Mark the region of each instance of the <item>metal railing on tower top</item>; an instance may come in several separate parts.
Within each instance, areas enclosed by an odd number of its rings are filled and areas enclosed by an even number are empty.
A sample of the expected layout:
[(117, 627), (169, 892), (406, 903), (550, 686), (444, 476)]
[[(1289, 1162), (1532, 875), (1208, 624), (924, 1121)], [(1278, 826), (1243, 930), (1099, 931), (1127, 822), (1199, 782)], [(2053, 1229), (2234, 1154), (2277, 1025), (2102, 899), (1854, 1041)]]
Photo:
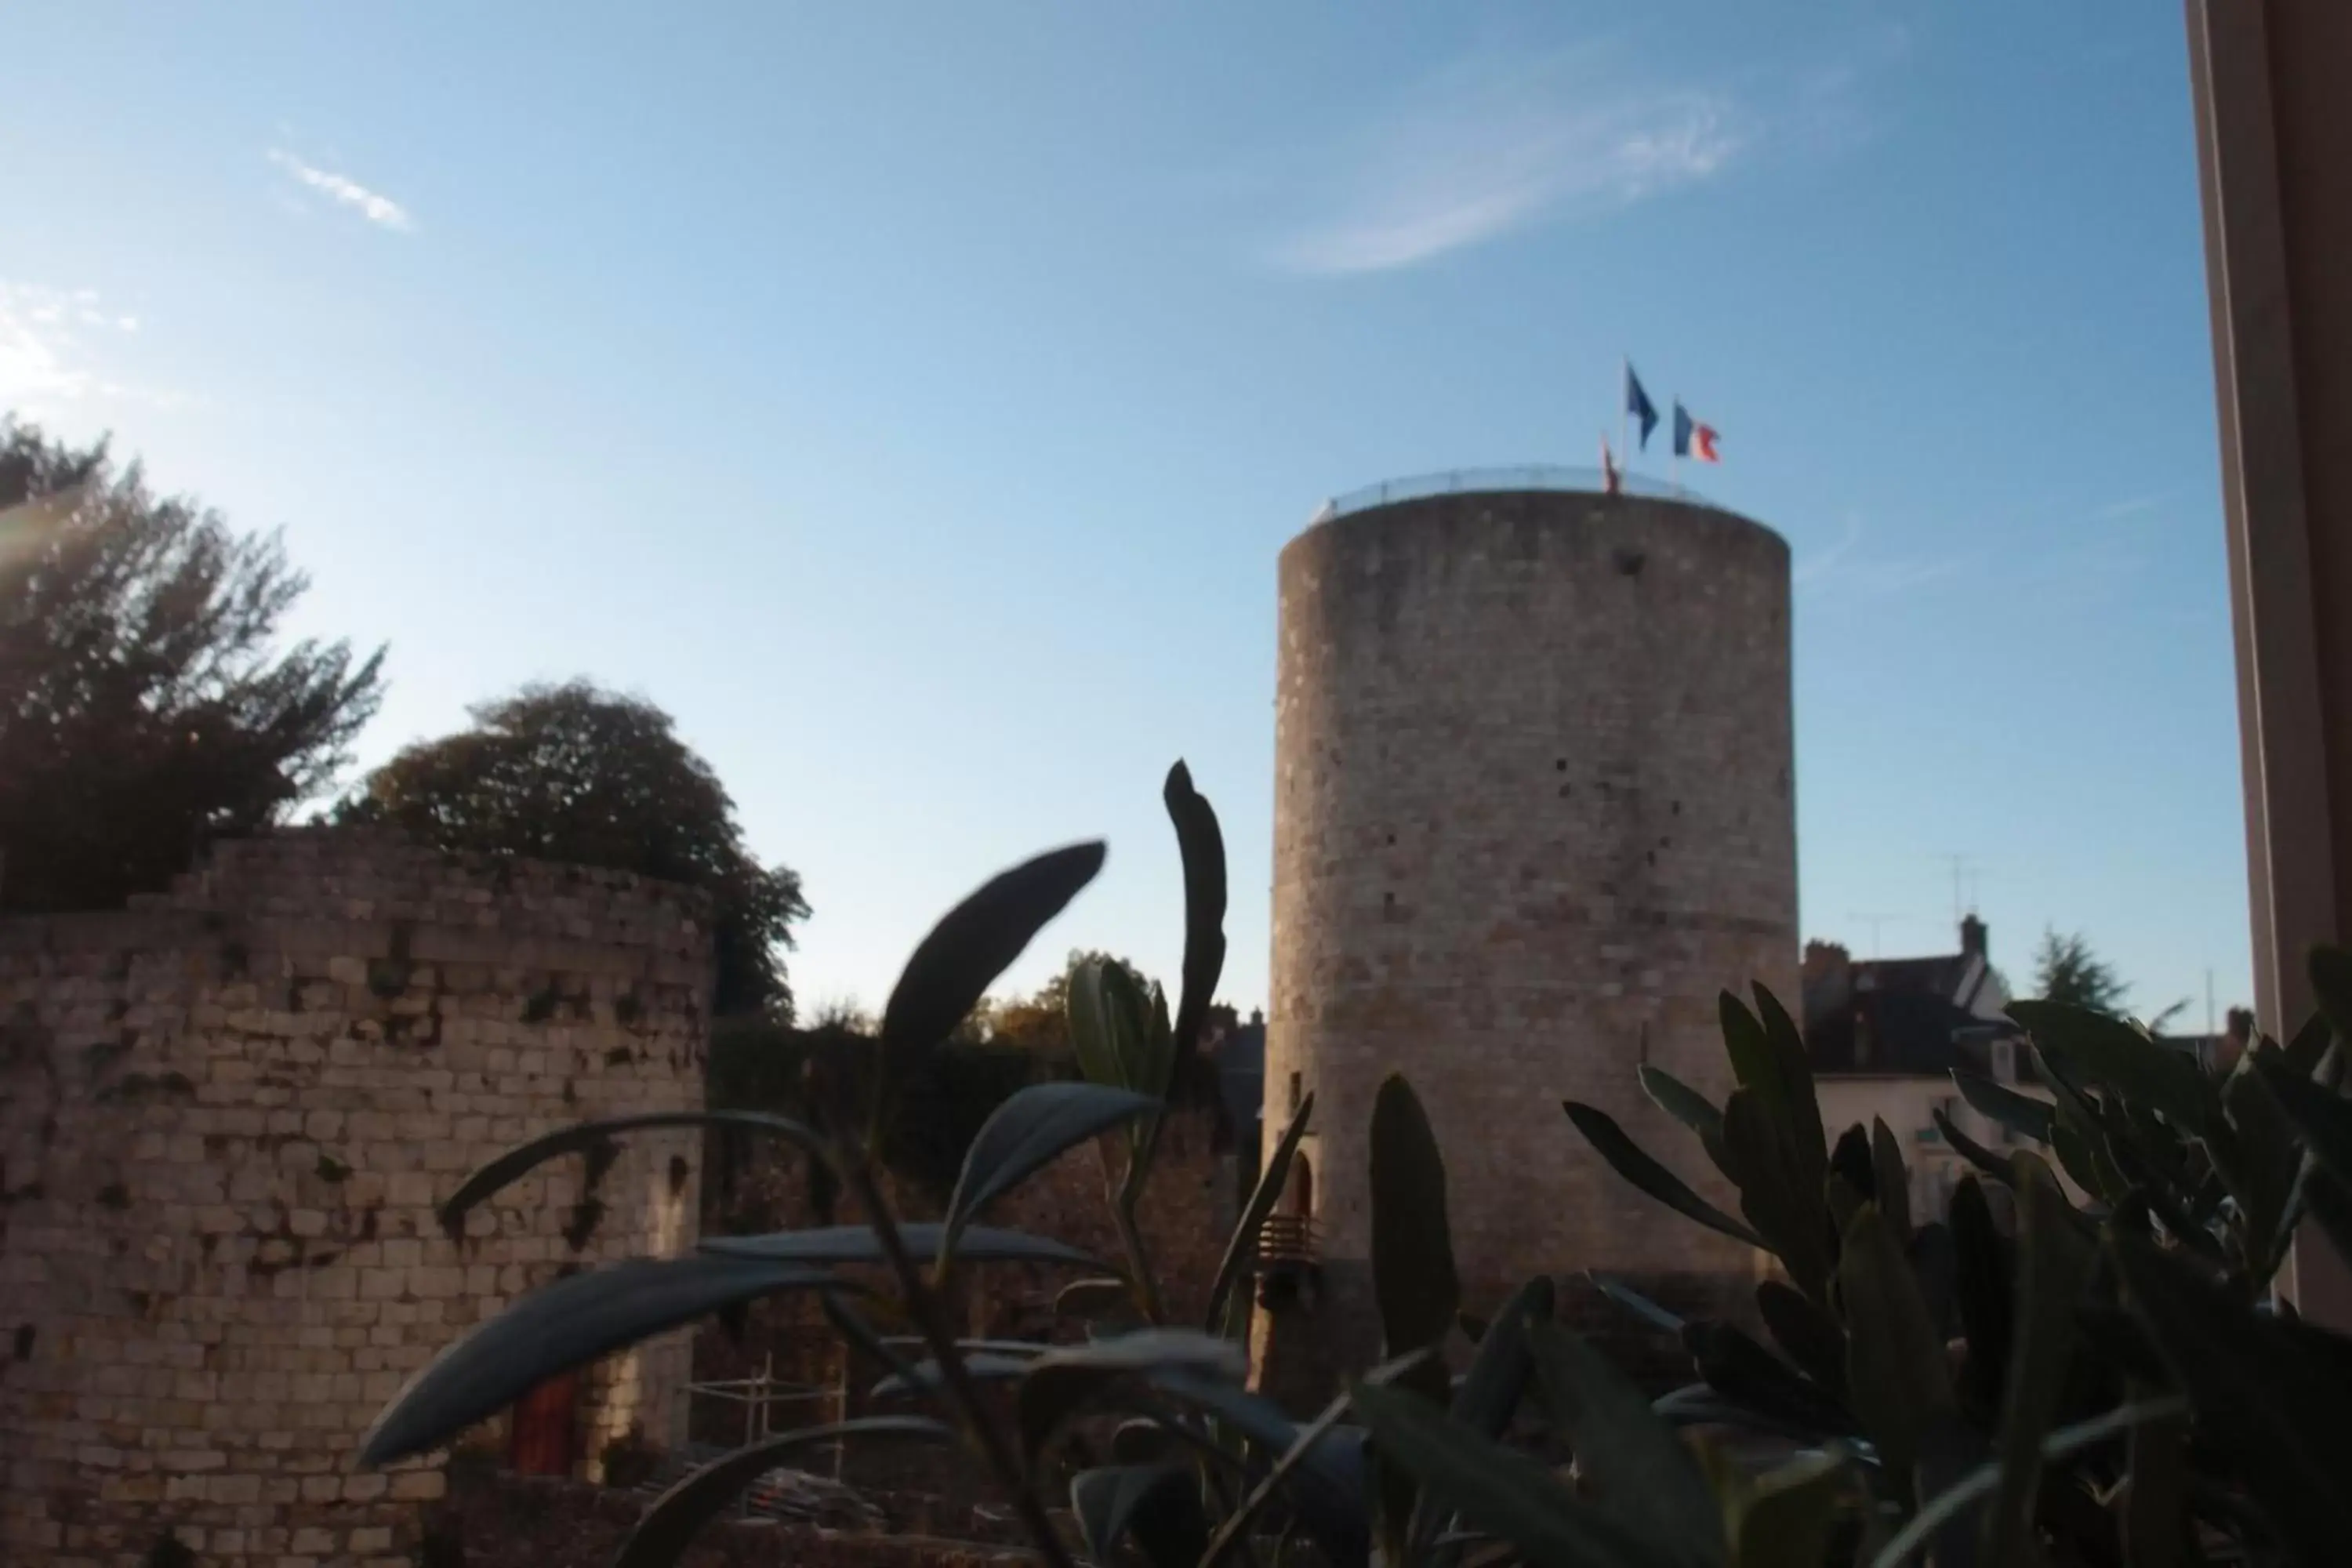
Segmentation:
[[(1327, 500), (1310, 521), (1318, 522), (1390, 503), (1454, 493), (1540, 490), (1601, 493), (1605, 489), (1603, 473), (1598, 467), (1539, 465), (1470, 468), (1414, 475), (1367, 486)], [(1621, 474), (1622, 493), (1659, 499), (1677, 499), (1703, 505), (1713, 504), (1686, 488), (1643, 474)]]

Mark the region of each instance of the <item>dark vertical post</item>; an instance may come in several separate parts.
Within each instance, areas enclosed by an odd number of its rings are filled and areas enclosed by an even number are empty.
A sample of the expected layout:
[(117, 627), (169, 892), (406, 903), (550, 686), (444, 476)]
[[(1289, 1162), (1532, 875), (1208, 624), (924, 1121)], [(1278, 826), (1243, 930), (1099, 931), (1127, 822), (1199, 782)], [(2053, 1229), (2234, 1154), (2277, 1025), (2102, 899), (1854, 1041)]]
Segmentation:
[[(2352, 101), (2340, 78), (2352, 55), (2352, 8), (2337, 0), (2186, 0), (2214, 347), (2223, 498), (2239, 691), (2257, 1011), (2263, 1029), (2284, 1037), (2311, 1008), (2303, 960), (2311, 944), (2352, 936)], [(2352, 1328), (2352, 1273), (2307, 1226), (2284, 1284), (2307, 1315)]]

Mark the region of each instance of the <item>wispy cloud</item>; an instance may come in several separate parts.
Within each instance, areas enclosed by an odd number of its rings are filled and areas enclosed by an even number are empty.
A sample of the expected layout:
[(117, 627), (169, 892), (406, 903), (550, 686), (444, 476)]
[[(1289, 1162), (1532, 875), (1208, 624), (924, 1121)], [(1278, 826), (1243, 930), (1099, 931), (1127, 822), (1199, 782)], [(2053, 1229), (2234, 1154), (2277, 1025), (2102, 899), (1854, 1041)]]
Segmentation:
[(2091, 513), (2090, 520), (2095, 522), (2110, 522), (2118, 521), (2153, 510), (2167, 499), (2163, 493), (2153, 493), (2123, 500), (2100, 507)]
[(167, 405), (182, 401), (177, 396), (123, 382), (113, 370), (123, 346), (119, 340), (138, 331), (139, 317), (108, 307), (96, 290), (58, 289), (0, 279), (0, 407), (40, 416), (60, 414), (67, 405), (103, 399)]
[(1741, 109), (1728, 95), (1695, 87), (1638, 83), (1600, 50), (1580, 49), (1525, 57), (1485, 49), (1434, 74), (1382, 122), (1328, 154), (1308, 183), (1318, 189), (1306, 204), (1319, 210), (1271, 247), (1274, 263), (1308, 274), (1354, 274), (1407, 267), (1549, 220), (1615, 209), (1708, 179), (1732, 163), (1747, 141)]
[(268, 153), (268, 159), (300, 184), (359, 213), (368, 223), (394, 231), (406, 232), (413, 228), (413, 217), (404, 205), (343, 174), (311, 164), (279, 148), (271, 148)]
[(1875, 598), (1899, 594), (1956, 574), (1968, 564), (1960, 557), (1875, 557), (1857, 553), (1864, 531), (1859, 519), (1849, 516), (1837, 542), (1796, 563), (1791, 571), (1792, 584), (1809, 593), (1829, 591), (1843, 598)]

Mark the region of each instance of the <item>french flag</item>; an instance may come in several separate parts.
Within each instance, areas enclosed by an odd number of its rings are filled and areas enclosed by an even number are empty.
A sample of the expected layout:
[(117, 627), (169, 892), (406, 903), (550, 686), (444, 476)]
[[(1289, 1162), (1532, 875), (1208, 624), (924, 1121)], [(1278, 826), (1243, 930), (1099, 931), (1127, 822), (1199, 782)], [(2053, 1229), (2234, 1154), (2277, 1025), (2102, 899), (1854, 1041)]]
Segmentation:
[(1696, 421), (1677, 399), (1674, 405), (1673, 455), (1678, 458), (1685, 457), (1707, 463), (1719, 463), (1721, 459), (1717, 448), (1717, 432), (1711, 426)]

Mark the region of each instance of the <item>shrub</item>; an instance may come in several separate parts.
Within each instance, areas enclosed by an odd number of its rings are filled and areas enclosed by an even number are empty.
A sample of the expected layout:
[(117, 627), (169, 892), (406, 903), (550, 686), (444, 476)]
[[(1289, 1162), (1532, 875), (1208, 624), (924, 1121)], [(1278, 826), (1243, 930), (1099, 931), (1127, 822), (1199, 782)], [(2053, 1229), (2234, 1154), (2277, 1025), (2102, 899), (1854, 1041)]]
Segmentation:
[[(937, 1222), (901, 1222), (879, 1193), (874, 1138), (995, 977), (1098, 870), (1102, 846), (1080, 844), (1013, 868), (950, 911), (910, 957), (874, 1038), (821, 1123), (738, 1107), (578, 1126), (539, 1138), (468, 1179), (444, 1206), (452, 1218), (547, 1159), (601, 1151), (629, 1126), (698, 1125), (782, 1141), (833, 1174), (872, 1223), (706, 1240), (691, 1257), (615, 1263), (529, 1295), (450, 1347), (377, 1420), (362, 1458), (377, 1466), (436, 1447), (551, 1375), (699, 1317), (785, 1290), (814, 1291), (834, 1327), (912, 1410), (772, 1435), (692, 1473), (655, 1502), (619, 1554), (625, 1568), (671, 1563), (733, 1496), (799, 1446), (845, 1439), (952, 1445), (995, 1478), (1050, 1568), (1133, 1549), (1157, 1568), (1211, 1568), (1261, 1532), (1308, 1542), (1333, 1568), (1389, 1564), (1722, 1568), (1904, 1563), (2324, 1563), (2352, 1536), (2351, 1344), (2268, 1306), (2265, 1289), (2305, 1215), (2352, 1248), (2352, 1108), (2330, 1090), (2352, 1002), (2352, 956), (2320, 953), (2313, 968), (2326, 1018), (2284, 1047), (2263, 1040), (2223, 1079), (2125, 1023), (2069, 1008), (2019, 1005), (2053, 1104), (1964, 1077), (1969, 1100), (2042, 1146), (2000, 1160), (1944, 1127), (1976, 1168), (1944, 1222), (1911, 1215), (1899, 1148), (1885, 1128), (1825, 1129), (1796, 1026), (1768, 993), (1723, 1000), (1724, 1036), (1738, 1088), (1720, 1109), (1655, 1068), (1641, 1079), (1739, 1191), (1739, 1215), (1710, 1206), (1592, 1107), (1569, 1103), (1569, 1118), (1616, 1171), (1665, 1206), (1770, 1254), (1778, 1272), (1756, 1291), (1769, 1345), (1729, 1323), (1683, 1320), (1606, 1280), (1603, 1289), (1688, 1349), (1697, 1381), (1652, 1403), (1589, 1344), (1553, 1322), (1553, 1281), (1532, 1279), (1484, 1323), (1460, 1314), (1442, 1156), (1410, 1085), (1383, 1084), (1371, 1123), (1371, 1270), (1390, 1359), (1303, 1426), (1242, 1388), (1243, 1279), (1313, 1107), (1311, 1095), (1279, 1137), (1228, 1245), (1200, 1328), (1171, 1325), (1133, 1223), (1172, 1084), (1182, 1081), (1222, 965), (1225, 868), (1215, 816), (1179, 763), (1165, 789), (1186, 871), (1186, 952), (1178, 1005), (1116, 963), (1079, 966), (1066, 998), (1079, 1079), (1021, 1083), (977, 1127)], [(1059, 1242), (981, 1225), (990, 1203), (1072, 1147), (1096, 1143), (1126, 1257), (1109, 1270)], [(955, 1272), (1003, 1260), (1072, 1267), (1059, 1310), (1089, 1325), (1081, 1344), (960, 1341), (942, 1305)], [(1068, 1470), (1076, 1543), (1057, 1531), (1045, 1493)], [(843, 1269), (881, 1266), (892, 1288), (870, 1300)], [(2014, 1228), (1994, 1224), (1988, 1183), (2013, 1195)], [(1079, 1417), (1117, 1419), (1107, 1442), (1076, 1441)], [(915, 1340), (884, 1338), (877, 1321), (911, 1323)], [(2096, 1196), (2074, 1206), (2054, 1169)]]

